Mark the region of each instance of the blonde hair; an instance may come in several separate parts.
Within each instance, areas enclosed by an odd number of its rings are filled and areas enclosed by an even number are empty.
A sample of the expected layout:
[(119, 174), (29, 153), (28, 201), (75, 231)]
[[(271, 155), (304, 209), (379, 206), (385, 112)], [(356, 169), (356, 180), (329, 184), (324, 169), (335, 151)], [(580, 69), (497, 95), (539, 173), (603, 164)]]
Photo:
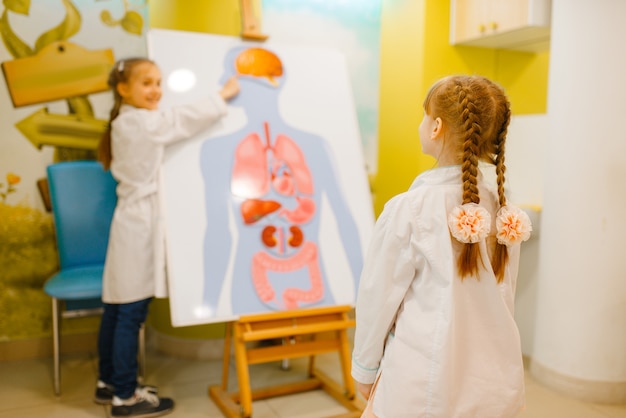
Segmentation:
[[(453, 138), (459, 138), (454, 149), (462, 168), (462, 192), (463, 204), (480, 202), (477, 178), (479, 160), (495, 164), (499, 207), (505, 206), (507, 202), (504, 190), (505, 178), (505, 142), (511, 114), (509, 101), (501, 87), (485, 77), (459, 75), (442, 78), (432, 86), (425, 99), (424, 106), (426, 113), (434, 118), (439, 117), (448, 128)], [(467, 276), (477, 276), (480, 256), (477, 243), (465, 243), (457, 261), (459, 274), (463, 278)], [(498, 282), (503, 281), (505, 266), (509, 259), (506, 245), (496, 242), (492, 266)]]
[(117, 62), (109, 73), (108, 86), (112, 89), (114, 96), (114, 103), (110, 113), (109, 123), (99, 142), (97, 153), (97, 159), (101, 163), (105, 170), (109, 170), (113, 158), (111, 140), (111, 123), (119, 114), (122, 103), (122, 98), (119, 93), (117, 88), (118, 84), (128, 82), (132, 74), (134, 67), (143, 63), (155, 63), (147, 58), (140, 57), (123, 59)]

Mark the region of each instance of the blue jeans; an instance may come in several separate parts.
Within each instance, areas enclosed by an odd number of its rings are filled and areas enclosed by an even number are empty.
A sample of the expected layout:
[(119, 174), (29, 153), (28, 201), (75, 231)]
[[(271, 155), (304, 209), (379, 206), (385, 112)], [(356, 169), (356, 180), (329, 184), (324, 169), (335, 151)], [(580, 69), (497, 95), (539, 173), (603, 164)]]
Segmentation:
[(104, 304), (104, 311), (101, 321), (98, 340), (99, 362), (99, 380), (109, 384), (113, 385), (115, 395), (122, 399), (127, 399), (133, 395), (137, 384), (138, 360), (137, 361), (139, 331), (147, 316), (149, 304), (153, 298), (149, 298), (140, 301), (124, 304)]

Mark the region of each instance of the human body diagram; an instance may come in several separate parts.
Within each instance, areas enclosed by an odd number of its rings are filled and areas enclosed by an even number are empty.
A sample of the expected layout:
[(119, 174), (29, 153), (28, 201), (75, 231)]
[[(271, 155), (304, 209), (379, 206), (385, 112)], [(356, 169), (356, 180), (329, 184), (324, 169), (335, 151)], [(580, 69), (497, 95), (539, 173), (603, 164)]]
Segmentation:
[[(229, 104), (245, 108), (247, 125), (237, 132), (208, 140), (202, 144), (200, 159), (205, 187), (207, 225), (204, 242), (204, 279), (203, 304), (212, 316), (266, 312), (336, 304), (333, 281), (349, 282), (350, 291), (355, 294), (362, 263), (361, 247), (358, 229), (340, 188), (331, 150), (325, 138), (291, 127), (281, 118), (278, 103), (280, 88), (287, 80), (279, 58), (267, 49), (238, 47), (229, 52), (226, 57), (227, 74), (230, 69), (240, 75), (241, 94)], [(324, 259), (325, 247), (332, 244), (332, 251), (343, 251), (349, 267), (347, 277), (329, 277), (329, 262)], [(325, 239), (324, 228), (333, 230), (338, 242), (329, 242)]]

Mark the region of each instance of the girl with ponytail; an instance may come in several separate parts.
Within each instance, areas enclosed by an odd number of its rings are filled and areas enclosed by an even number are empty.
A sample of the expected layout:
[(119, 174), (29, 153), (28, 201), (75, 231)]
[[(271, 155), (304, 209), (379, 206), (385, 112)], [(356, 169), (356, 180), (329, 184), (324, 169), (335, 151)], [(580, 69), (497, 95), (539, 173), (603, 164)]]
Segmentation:
[(219, 92), (206, 94), (205, 98), (195, 103), (159, 110), (158, 105), (161, 98), (161, 74), (156, 64), (147, 58), (129, 58), (118, 62), (111, 71), (108, 82), (113, 92), (114, 100), (108, 128), (102, 138), (98, 151), (98, 159), (117, 181), (117, 202), (111, 226), (104, 270), (102, 300), (105, 304), (98, 338), (99, 372), (94, 399), (97, 404), (111, 404), (111, 417), (159, 416), (171, 412), (175, 406), (172, 399), (157, 396), (156, 388), (137, 384), (137, 355), (139, 330), (146, 317), (152, 297), (167, 297), (164, 245), (165, 239), (160, 219), (158, 199), (160, 168), (166, 146), (192, 137), (221, 119), (227, 112), (227, 101), (239, 93), (239, 85), (235, 77), (228, 80)]
[[(514, 320), (513, 308), (521, 242), (529, 239), (531, 224), (526, 213), (508, 203), (505, 194), (505, 142), (511, 114), (509, 102), (502, 88), (485, 77), (460, 75), (443, 78), (432, 86), (424, 101), (424, 115), (419, 130), (422, 151), (437, 160), (436, 167), (418, 175), (408, 191), (390, 199), (377, 221), (360, 280), (356, 306), (356, 328), (352, 369), (359, 391), (369, 401), (362, 417), (513, 418), (524, 408), (524, 370), (518, 329)], [(490, 164), (495, 170), (495, 184), (490, 184), (482, 172)]]

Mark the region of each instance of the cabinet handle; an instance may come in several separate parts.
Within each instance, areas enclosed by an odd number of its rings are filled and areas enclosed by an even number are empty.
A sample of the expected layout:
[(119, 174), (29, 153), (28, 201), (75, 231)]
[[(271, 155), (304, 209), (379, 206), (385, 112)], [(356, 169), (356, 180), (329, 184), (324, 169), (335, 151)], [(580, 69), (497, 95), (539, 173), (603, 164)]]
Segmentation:
[(484, 33), (486, 30), (486, 26), (483, 24), (479, 24), (478, 29), (480, 33)]
[(498, 29), (498, 25), (496, 21), (490, 23), (490, 27), (492, 30), (496, 30)]

